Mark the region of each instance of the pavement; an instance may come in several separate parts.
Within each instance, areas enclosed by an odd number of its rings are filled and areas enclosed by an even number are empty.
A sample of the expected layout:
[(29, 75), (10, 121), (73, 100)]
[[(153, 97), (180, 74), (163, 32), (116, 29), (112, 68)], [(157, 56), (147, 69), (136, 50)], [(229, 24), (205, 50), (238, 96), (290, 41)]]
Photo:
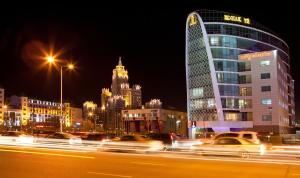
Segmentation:
[(123, 178), (185, 178), (236, 178), (258, 178), (262, 177), (269, 178), (300, 178), (300, 160), (288, 160), (284, 162), (264, 159), (263, 160), (251, 159), (245, 159), (226, 157), (197, 156), (193, 155), (159, 154), (144, 154), (122, 153), (90, 151), (70, 150), (57, 150), (41, 148), (34, 148), (15, 146), (1, 146), (0, 147), (0, 177), (3, 178), (102, 178)]

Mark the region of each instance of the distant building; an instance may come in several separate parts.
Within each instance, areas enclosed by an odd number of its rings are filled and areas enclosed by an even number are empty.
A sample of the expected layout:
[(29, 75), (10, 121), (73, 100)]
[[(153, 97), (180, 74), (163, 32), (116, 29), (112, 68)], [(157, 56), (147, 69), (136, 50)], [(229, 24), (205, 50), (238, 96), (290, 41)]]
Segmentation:
[(146, 109), (150, 109), (153, 108), (158, 109), (162, 108), (162, 102), (158, 99), (151, 99), (150, 101), (145, 103), (145, 107)]
[(97, 104), (92, 101), (87, 101), (83, 103), (83, 112), (82, 110), (83, 114), (83, 118), (86, 119), (97, 113)]
[(128, 72), (122, 64), (121, 58), (119, 58), (119, 62), (115, 69), (113, 69), (112, 76), (112, 80), (111, 91), (107, 88), (102, 88), (101, 99), (101, 105), (100, 109), (102, 120), (103, 120), (104, 128), (110, 132), (117, 133), (121, 133), (121, 127), (120, 123), (121, 119), (121, 110), (127, 108), (125, 109), (130, 109), (141, 108), (142, 104), (142, 94), (140, 85), (133, 85), (131, 89), (129, 82)]
[[(61, 116), (60, 111), (61, 113), (60, 103), (56, 102), (44, 101), (30, 98), (22, 96), (20, 97), (14, 95), (8, 98), (8, 102), (4, 111), (4, 115), (3, 120), (4, 120), (3, 125), (6, 129), (15, 130), (21, 130), (19, 129), (28, 130), (40, 129), (57, 130), (59, 127), (59, 120)], [(70, 103), (63, 103), (62, 109), (63, 127), (71, 127), (71, 119), (72, 121), (70, 110)]]
[(71, 119), (72, 127), (74, 128), (78, 128), (79, 130), (82, 126), (83, 122), (83, 117), (82, 108), (70, 107)]
[(122, 129), (127, 133), (168, 133), (173, 132), (180, 135), (187, 136), (187, 116), (186, 112), (181, 112), (179, 111), (156, 108), (157, 109), (151, 108), (153, 109), (128, 109), (122, 110)]
[(120, 57), (118, 64), (115, 69), (113, 69), (112, 79), (111, 92), (110, 92), (108, 88), (104, 88), (102, 89), (101, 98), (101, 107), (103, 107), (107, 108), (108, 106), (113, 107), (109, 109), (115, 109), (114, 107), (116, 103), (122, 103), (118, 100), (124, 100), (124, 106), (121, 107), (124, 108), (140, 108), (142, 103), (142, 99), (141, 86), (139, 85), (133, 85), (132, 89), (130, 87), (128, 79), (129, 79), (128, 74), (128, 72), (122, 64), (121, 58)]

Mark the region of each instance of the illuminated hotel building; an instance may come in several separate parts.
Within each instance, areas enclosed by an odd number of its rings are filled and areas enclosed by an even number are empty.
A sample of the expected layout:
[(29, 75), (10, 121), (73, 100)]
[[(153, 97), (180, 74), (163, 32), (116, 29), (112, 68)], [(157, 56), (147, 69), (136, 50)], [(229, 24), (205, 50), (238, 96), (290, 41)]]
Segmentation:
[[(289, 49), (288, 45), (271, 31), (251, 19), (237, 15), (229, 13), (211, 10), (201, 10), (190, 13), (186, 22), (186, 71), (187, 93), (187, 104), (189, 136), (193, 138), (205, 129), (211, 129), (216, 132), (229, 131), (236, 131), (244, 129), (277, 134), (289, 133), (295, 124), (294, 95), (294, 82), (290, 74), (290, 64)], [(249, 53), (254, 53), (252, 58), (248, 60), (243, 55)], [(270, 61), (269, 66), (260, 63), (265, 60)], [(279, 112), (278, 108), (282, 108)]]
[[(9, 98), (6, 109), (4, 109), (4, 121), (3, 125), (8, 128), (21, 130), (21, 128), (25, 129), (52, 129), (54, 130), (59, 128), (60, 108), (60, 103), (56, 102), (45, 101), (33, 99), (26, 97), (19, 97), (14, 95)], [(63, 103), (63, 112), (62, 114), (64, 127), (71, 127), (72, 123), (71, 111), (69, 103)]]

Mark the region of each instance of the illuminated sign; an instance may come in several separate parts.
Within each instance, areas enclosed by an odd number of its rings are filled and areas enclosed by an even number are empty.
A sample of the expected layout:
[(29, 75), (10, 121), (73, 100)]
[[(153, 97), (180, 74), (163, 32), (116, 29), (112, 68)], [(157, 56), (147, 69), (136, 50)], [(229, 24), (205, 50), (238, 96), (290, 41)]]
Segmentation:
[(224, 20), (227, 21), (237, 22), (246, 24), (250, 24), (251, 23), (249, 18), (242, 17), (240, 16), (228, 15), (224, 15)]
[(239, 56), (239, 59), (242, 60), (250, 60), (254, 58), (267, 57), (272, 56), (272, 51), (262, 51), (264, 52), (259, 52), (253, 53), (243, 54)]
[(192, 26), (197, 24), (197, 19), (195, 14), (193, 14), (190, 18), (189, 26)]

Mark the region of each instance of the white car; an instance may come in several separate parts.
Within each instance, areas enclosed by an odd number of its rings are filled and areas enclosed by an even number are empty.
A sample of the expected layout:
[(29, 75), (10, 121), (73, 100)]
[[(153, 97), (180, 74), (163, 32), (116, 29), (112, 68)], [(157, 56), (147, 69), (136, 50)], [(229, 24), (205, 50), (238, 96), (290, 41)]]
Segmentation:
[(261, 143), (258, 137), (256, 132), (248, 131), (242, 131), (238, 132), (227, 132), (221, 133), (217, 135), (213, 138), (214, 140), (219, 138), (228, 137), (233, 137), (245, 139), (257, 144), (260, 144)]
[(224, 138), (219, 138), (215, 140), (211, 143), (198, 145), (192, 145), (191, 150), (195, 153), (203, 155), (221, 155), (234, 156), (238, 156), (244, 158), (248, 158), (253, 155), (263, 155), (266, 153), (266, 149), (265, 145), (261, 144), (256, 144), (248, 140), (240, 138), (234, 137), (222, 137)]

